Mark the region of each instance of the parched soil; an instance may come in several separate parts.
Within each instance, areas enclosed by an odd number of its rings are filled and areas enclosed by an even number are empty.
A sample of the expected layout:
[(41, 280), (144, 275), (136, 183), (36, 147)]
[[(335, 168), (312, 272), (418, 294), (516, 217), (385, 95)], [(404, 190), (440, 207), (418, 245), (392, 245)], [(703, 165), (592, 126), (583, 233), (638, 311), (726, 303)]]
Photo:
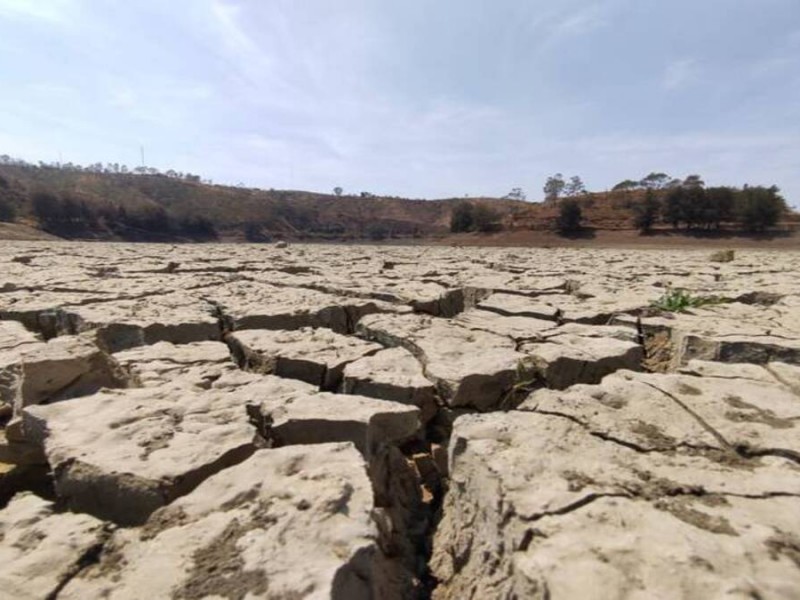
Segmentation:
[(459, 600), (463, 598), (797, 598), (800, 582), (800, 253), (784, 238), (758, 243), (757, 250), (722, 239), (689, 248), (667, 233), (651, 237), (673, 246), (622, 247), (627, 232), (609, 237), (598, 231), (595, 239), (572, 240), (573, 247), (470, 247), (470, 243), (547, 243), (550, 233), (451, 237), (436, 246), (259, 244), (163, 244), (0, 242), (0, 596), (59, 600), (218, 597), (230, 599), (355, 598)]

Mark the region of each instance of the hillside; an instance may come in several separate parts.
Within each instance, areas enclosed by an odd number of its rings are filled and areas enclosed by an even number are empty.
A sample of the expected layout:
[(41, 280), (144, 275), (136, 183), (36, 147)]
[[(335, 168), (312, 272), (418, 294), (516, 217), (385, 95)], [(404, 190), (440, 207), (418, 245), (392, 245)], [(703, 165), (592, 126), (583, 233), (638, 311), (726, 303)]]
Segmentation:
[[(1, 239), (37, 239), (38, 235), (77, 239), (143, 241), (240, 241), (265, 242), (280, 239), (306, 241), (404, 240), (442, 238), (450, 235), (455, 208), (468, 209), (466, 227), (452, 230), (462, 232), (502, 233), (540, 232), (555, 236), (562, 202), (531, 203), (518, 200), (488, 198), (417, 200), (363, 194), (355, 196), (284, 190), (264, 190), (217, 185), (201, 181), (198, 176), (154, 172), (122, 173), (100, 168), (57, 168), (52, 165), (0, 164), (0, 221), (14, 221), (0, 229)], [(743, 195), (751, 192), (727, 188), (687, 188), (677, 215), (670, 224), (668, 203), (675, 188), (652, 191), (658, 205), (649, 233), (669, 233), (672, 238), (747, 234), (747, 220), (742, 215)], [(565, 237), (594, 237), (597, 231), (637, 233), (637, 212), (645, 204), (646, 192), (643, 188), (579, 194), (572, 199), (580, 206), (580, 223)], [(774, 213), (768, 225), (748, 233), (790, 235), (800, 229), (800, 215), (786, 209), (784, 201), (769, 188), (760, 187), (749, 190), (767, 195), (759, 200), (773, 205)], [(716, 199), (720, 193), (728, 200), (725, 211)], [(719, 216), (708, 220), (709, 210)], [(463, 238), (451, 239), (458, 244)]]
[[(609, 231), (636, 230), (635, 217), (635, 207), (643, 202), (645, 197), (645, 190), (629, 190), (625, 191), (590, 192), (579, 197), (578, 201), (581, 206), (584, 224), (591, 229)], [(505, 225), (506, 229), (512, 231), (551, 231), (559, 212), (559, 204), (543, 202), (526, 205), (510, 214)], [(800, 213), (786, 209), (776, 223), (776, 231), (795, 231), (800, 229)], [(662, 200), (670, 190), (661, 190), (655, 193)], [(668, 224), (662, 224), (658, 229), (672, 229)], [(728, 223), (728, 229), (734, 229), (733, 223)]]
[[(0, 165), (0, 197), (14, 206), (18, 220), (32, 224), (39, 223), (44, 229), (66, 237), (109, 239), (180, 239), (182, 231), (163, 226), (165, 221), (182, 225), (199, 219), (212, 225), (218, 238), (233, 240), (249, 238), (254, 241), (280, 238), (334, 240), (409, 238), (448, 233), (452, 207), (463, 200), (451, 199), (426, 201), (384, 197), (339, 196), (299, 191), (250, 189), (209, 184), (161, 175), (81, 172), (47, 167)], [(33, 198), (44, 193), (58, 199), (68, 199), (77, 214), (91, 215), (83, 219), (66, 217), (42, 224), (36, 219)], [(525, 206), (524, 202), (484, 198), (468, 200), (473, 203), (491, 205), (501, 221)]]

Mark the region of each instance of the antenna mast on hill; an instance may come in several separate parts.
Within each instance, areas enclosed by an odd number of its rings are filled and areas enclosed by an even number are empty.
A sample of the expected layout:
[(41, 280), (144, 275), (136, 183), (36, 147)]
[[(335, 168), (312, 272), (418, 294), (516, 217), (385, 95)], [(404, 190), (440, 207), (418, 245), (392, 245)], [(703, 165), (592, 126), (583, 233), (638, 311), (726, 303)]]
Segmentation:
[(143, 144), (142, 146), (140, 146), (141, 161), (141, 165), (144, 169), (145, 165), (145, 156)]

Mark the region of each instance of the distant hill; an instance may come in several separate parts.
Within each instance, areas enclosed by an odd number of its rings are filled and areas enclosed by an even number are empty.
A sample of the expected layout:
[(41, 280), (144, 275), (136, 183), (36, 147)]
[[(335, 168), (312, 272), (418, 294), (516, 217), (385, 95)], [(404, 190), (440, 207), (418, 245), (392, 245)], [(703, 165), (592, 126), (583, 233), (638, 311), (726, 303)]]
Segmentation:
[[(575, 197), (576, 201), (580, 204), (585, 225), (591, 229), (608, 231), (629, 230), (637, 229), (635, 221), (636, 214), (635, 207), (643, 202), (646, 192), (642, 189), (632, 190), (597, 192), (591, 192)], [(529, 203), (508, 215), (504, 227), (507, 231), (551, 231), (559, 213), (559, 204), (555, 202)], [(800, 227), (800, 213), (786, 208), (776, 224), (777, 229), (785, 231), (797, 231)], [(662, 202), (671, 190), (664, 189), (655, 191), (658, 200)], [(659, 223), (655, 229), (672, 229), (668, 223)], [(732, 222), (722, 224), (732, 231), (736, 229), (736, 224)]]
[[(397, 240), (448, 236), (455, 208), (470, 203), (470, 227), (453, 231), (496, 232), (555, 231), (561, 205), (556, 202), (531, 203), (518, 200), (491, 198), (455, 198), (436, 200), (417, 200), (361, 194), (357, 196), (282, 190), (263, 190), (210, 184), (196, 176), (138, 168), (135, 173), (123, 172), (117, 165), (61, 168), (51, 165), (33, 165), (0, 156), (0, 216), (0, 222), (15, 222), (0, 228), (0, 239), (33, 239), (52, 236), (73, 239), (144, 241), (240, 241), (263, 242), (276, 240), (321, 241)], [(637, 230), (636, 215), (646, 196), (642, 188), (579, 194), (573, 198), (582, 208), (581, 232)], [(800, 229), (800, 214), (787, 210), (781, 198), (769, 228), (787, 235)], [(731, 208), (728, 221), (718, 219), (714, 227), (734, 233), (744, 229), (734, 218), (736, 211)], [(687, 196), (684, 213), (711, 201), (713, 191), (710, 187), (705, 200)], [(652, 228), (681, 235), (665, 218), (658, 217)], [(662, 215), (670, 189), (655, 191)], [(696, 236), (698, 225), (687, 222), (683, 231)], [(701, 222), (699, 229), (711, 232)]]
[[(47, 166), (0, 165), (0, 199), (13, 206), (18, 220), (64, 237), (145, 240), (196, 238), (191, 232), (193, 228), (208, 231), (209, 223), (218, 239), (262, 241), (273, 239), (342, 240), (424, 237), (449, 232), (452, 208), (465, 199), (415, 200), (390, 197), (334, 195), (300, 191), (251, 189), (209, 184), (163, 175), (102, 173), (59, 169)], [(525, 202), (488, 198), (474, 198), (467, 202), (490, 205), (501, 222), (526, 206)], [(49, 196), (51, 205), (43, 204)]]

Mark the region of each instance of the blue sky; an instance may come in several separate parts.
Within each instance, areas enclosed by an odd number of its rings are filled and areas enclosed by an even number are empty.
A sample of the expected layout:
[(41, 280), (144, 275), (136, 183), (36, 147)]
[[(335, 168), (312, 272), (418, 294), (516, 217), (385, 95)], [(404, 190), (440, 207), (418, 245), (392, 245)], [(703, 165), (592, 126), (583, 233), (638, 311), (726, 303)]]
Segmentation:
[(33, 160), (139, 164), (139, 145), (144, 145), (148, 165), (193, 172), (222, 183), (327, 191), (338, 185), (349, 191), (421, 197), (502, 195), (518, 185), (536, 200), (548, 174), (581, 175), (590, 190), (601, 190), (658, 169), (679, 177), (697, 171), (710, 184), (778, 184), (791, 204), (800, 205), (800, 0), (403, 0), (135, 0), (0, 0), (0, 152)]

